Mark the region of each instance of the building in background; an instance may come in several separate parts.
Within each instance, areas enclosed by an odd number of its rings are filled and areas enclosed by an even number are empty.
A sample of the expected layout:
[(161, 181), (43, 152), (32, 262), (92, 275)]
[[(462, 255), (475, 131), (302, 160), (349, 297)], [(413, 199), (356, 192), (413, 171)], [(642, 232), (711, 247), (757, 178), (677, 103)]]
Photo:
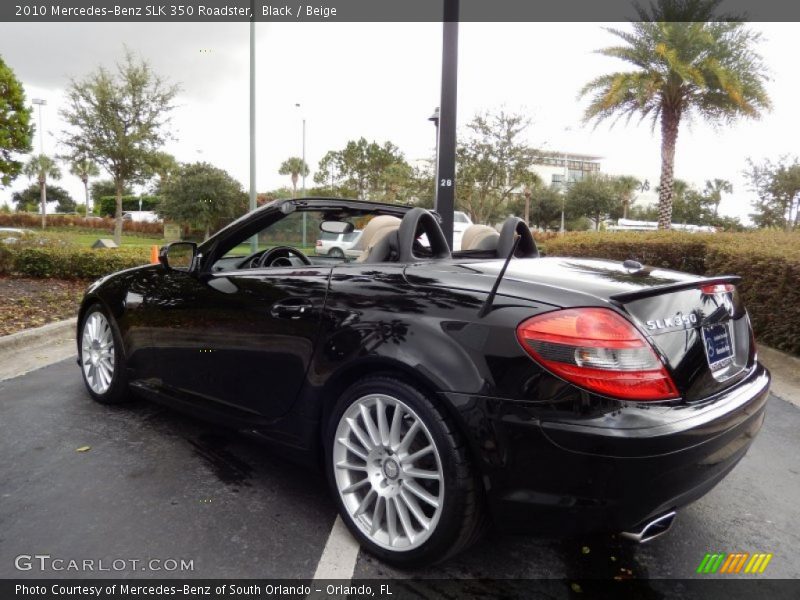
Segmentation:
[(599, 174), (601, 169), (601, 163), (602, 157), (585, 154), (553, 151), (549, 151), (539, 155), (532, 165), (531, 170), (537, 174), (545, 185), (565, 186), (573, 182), (582, 180), (589, 176)]

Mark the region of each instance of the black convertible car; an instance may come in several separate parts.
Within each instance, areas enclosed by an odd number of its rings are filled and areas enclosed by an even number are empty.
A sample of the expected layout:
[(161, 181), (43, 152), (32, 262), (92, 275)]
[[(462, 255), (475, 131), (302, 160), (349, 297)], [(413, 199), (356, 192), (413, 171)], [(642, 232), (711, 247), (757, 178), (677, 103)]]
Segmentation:
[[(719, 482), (744, 455), (762, 424), (770, 377), (758, 360), (750, 324), (732, 277), (706, 278), (624, 262), (540, 257), (530, 231), (520, 219), (510, 217), (499, 232), (478, 224), (464, 232), (461, 251), (451, 254), (435, 214), (420, 208), (338, 199), (308, 198), (273, 202), (237, 220), (200, 245), (180, 241), (161, 249), (160, 263), (112, 274), (90, 285), (80, 310), (78, 332), (79, 363), (90, 395), (101, 403), (120, 403), (133, 392), (268, 440), (324, 470), (344, 521), (365, 549), (392, 564), (412, 566), (451, 556), (475, 541), (487, 523), (539, 533), (611, 531), (642, 542), (668, 530), (676, 510), (699, 498)], [(355, 261), (309, 255), (320, 232), (345, 233), (362, 228)]]

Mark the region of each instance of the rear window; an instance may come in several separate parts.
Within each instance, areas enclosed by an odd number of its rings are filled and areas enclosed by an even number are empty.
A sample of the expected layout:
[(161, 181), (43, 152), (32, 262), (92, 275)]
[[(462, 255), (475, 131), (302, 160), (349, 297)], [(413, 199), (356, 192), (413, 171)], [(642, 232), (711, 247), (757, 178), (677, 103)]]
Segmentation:
[(321, 232), (320, 238), (321, 240), (330, 241), (336, 241), (339, 234), (327, 232)]
[(343, 239), (344, 242), (352, 242), (356, 240), (360, 234), (362, 232), (358, 231), (353, 231), (353, 232), (346, 234), (344, 234)]

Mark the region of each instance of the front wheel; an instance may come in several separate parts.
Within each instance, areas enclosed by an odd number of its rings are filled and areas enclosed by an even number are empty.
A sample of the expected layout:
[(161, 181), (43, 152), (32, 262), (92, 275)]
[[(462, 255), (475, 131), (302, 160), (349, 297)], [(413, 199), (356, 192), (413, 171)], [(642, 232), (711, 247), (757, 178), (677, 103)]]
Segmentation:
[(112, 320), (98, 303), (86, 310), (82, 323), (79, 350), (79, 362), (87, 390), (94, 400), (106, 404), (120, 403), (128, 399), (127, 378), (123, 351), (120, 337)]
[(475, 540), (480, 531), (482, 509), (477, 481), (466, 453), (466, 447), (448, 416), (427, 397), (411, 386), (390, 377), (370, 377), (350, 387), (339, 400), (330, 421), (326, 447), (329, 479), (343, 519), (364, 548), (386, 562), (403, 567), (412, 567), (442, 560), (464, 549)]

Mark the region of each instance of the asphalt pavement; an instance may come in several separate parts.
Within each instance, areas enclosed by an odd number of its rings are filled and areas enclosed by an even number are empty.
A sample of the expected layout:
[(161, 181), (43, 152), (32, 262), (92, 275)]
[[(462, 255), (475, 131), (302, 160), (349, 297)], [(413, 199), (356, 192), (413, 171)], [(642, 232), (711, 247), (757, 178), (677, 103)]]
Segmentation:
[[(279, 457), (265, 445), (143, 400), (119, 407), (99, 406), (87, 396), (73, 358), (0, 382), (0, 453), (0, 578), (86, 577), (307, 578), (314, 576), (337, 516), (321, 474), (295, 465)], [(351, 569), (354, 579), (394, 577), (457, 578), (483, 578), (681, 578), (692, 577), (706, 552), (768, 552), (774, 555), (763, 577), (800, 579), (800, 501), (800, 408), (774, 396), (770, 398), (765, 425), (746, 457), (722, 483), (699, 501), (680, 512), (671, 533), (638, 547), (608, 535), (566, 540), (489, 534), (479, 545), (443, 565), (408, 573), (396, 572), (361, 551)], [(17, 570), (18, 557), (38, 554), (68, 560), (125, 561), (123, 569), (80, 573), (44, 569)], [(191, 561), (191, 568), (153, 571), (141, 565), (150, 559)]]

